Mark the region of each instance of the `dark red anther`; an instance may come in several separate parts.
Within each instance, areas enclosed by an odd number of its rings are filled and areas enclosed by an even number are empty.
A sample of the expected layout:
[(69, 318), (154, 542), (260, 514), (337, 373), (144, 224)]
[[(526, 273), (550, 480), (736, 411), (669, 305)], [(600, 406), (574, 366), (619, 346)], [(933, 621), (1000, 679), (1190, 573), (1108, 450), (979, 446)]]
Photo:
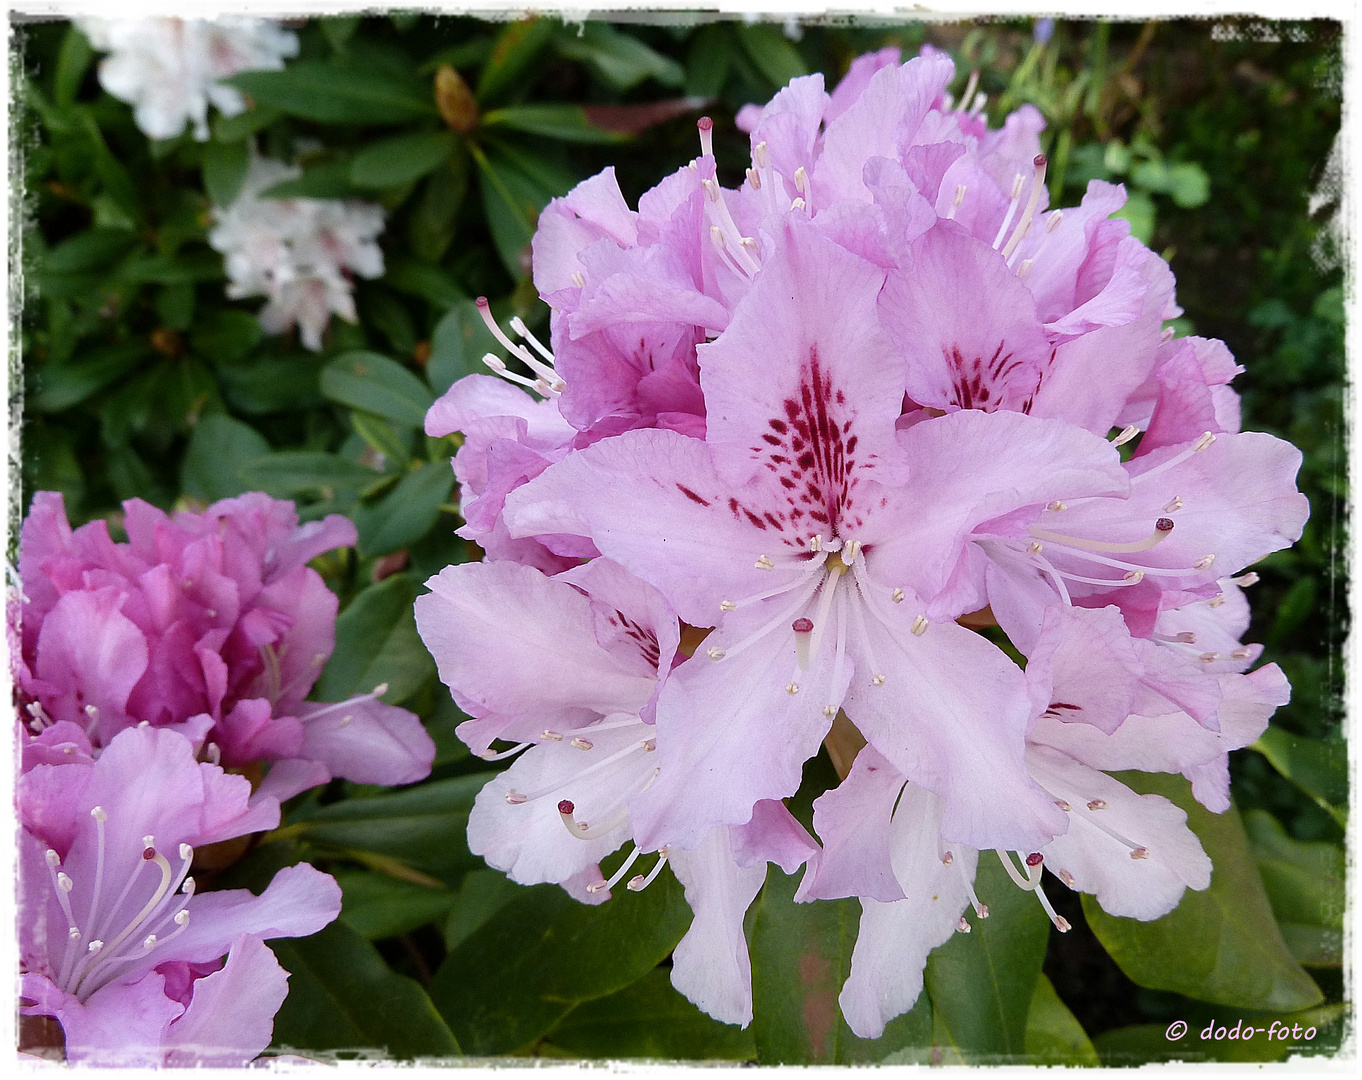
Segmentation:
[(1043, 855), (1038, 852), (1033, 852), (1026, 857), (1026, 866), (1033, 867), (1040, 865), (1043, 861)]
[(1033, 160), (1033, 165), (1037, 168), (1045, 167), (1047, 163), (1047, 157), (1043, 154), (1038, 154)]
[(575, 806), (571, 800), (564, 799), (559, 802), (558, 809), (561, 814), (570, 815), (574, 814)]
[(807, 618), (799, 618), (792, 623), (792, 630), (797, 633), (810, 633), (813, 629), (813, 622)]
[(1160, 532), (1165, 533), (1172, 531), (1175, 525), (1174, 521), (1170, 518), (1162, 517), (1156, 521), (1155, 526), (1156, 530)]
[(154, 847), (146, 847), (142, 854), (142, 858), (146, 861), (151, 861), (156, 857), (157, 853)]

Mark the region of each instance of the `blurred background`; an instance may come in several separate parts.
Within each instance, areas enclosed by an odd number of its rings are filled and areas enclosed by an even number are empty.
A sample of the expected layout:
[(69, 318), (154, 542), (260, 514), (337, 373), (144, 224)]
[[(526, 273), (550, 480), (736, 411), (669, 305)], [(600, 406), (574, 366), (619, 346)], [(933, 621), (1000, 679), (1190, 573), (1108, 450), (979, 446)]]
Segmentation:
[[(123, 499), (192, 508), (251, 489), (297, 500), (304, 519), (341, 511), (356, 520), (360, 545), (316, 563), (342, 600), (337, 651), (318, 688), (326, 700), (387, 681), (390, 701), (420, 712), (441, 746), (432, 780), (397, 794), (376, 794), (339, 781), (293, 808), (287, 825), (223, 875), (222, 884), (247, 883), (303, 855), (335, 871), (346, 891), (346, 912), (330, 951), (417, 981), (468, 1052), (839, 1061), (777, 1050), (779, 1040), (711, 1023), (678, 997), (654, 968), (669, 950), (664, 935), (620, 959), (615, 929), (574, 914), (581, 951), (553, 950), (494, 915), (523, 892), (467, 854), (460, 829), (487, 768), (452, 737), (459, 716), (416, 635), (409, 609), (421, 581), (447, 564), (478, 556), (463, 540), (448, 461), (458, 439), (428, 439), (419, 428), (429, 402), (498, 349), (470, 302), (485, 294), (502, 322), (515, 313), (546, 337), (547, 313), (526, 273), (537, 212), (551, 199), (612, 163), (628, 202), (698, 153), (695, 119), (712, 115), (721, 182), (739, 184), (749, 152), (732, 116), (797, 76), (821, 70), (831, 87), (858, 54), (892, 44), (911, 57), (927, 43), (955, 57), (958, 95), (974, 70), (992, 126), (1025, 101), (1045, 114), (1051, 205), (1076, 205), (1091, 178), (1125, 183), (1132, 231), (1172, 263), (1184, 312), (1177, 332), (1223, 338), (1243, 366), (1244, 426), (1288, 438), (1306, 453), (1299, 483), (1313, 509), (1302, 541), (1258, 564), (1250, 634), (1288, 674), (1295, 692), (1262, 740), (1231, 763), (1249, 851), (1287, 948), (1323, 992), (1330, 1022), (1341, 1016), (1347, 761), (1340, 725), (1346, 607), (1343, 253), (1329, 227), (1340, 200), (1341, 26), (1327, 21), (988, 22), (813, 25), (653, 19), (564, 25), (552, 17), (511, 24), (405, 14), (292, 21), (301, 48), (285, 70), (236, 76), (251, 108), (235, 117), (213, 116), (210, 138), (148, 139), (127, 104), (102, 91), (90, 38), (66, 22), (25, 23), (14, 38), (19, 64), (10, 138), (22, 164), (22, 380), (15, 380), (23, 508), (38, 489), (63, 492), (73, 524), (103, 516), (117, 528)], [(360, 200), (383, 207), (383, 275), (353, 280), (357, 322), (332, 318), (318, 351), (259, 325), (260, 297), (227, 300), (223, 256), (207, 243), (214, 212), (238, 197), (254, 149), (302, 168), (265, 196)], [(1076, 932), (1052, 937), (1043, 969), (1080, 1028), (1063, 1060), (1147, 1060), (1170, 1052), (1162, 1026), (1215, 1013), (1214, 1004), (1113, 961), (1066, 890), (1053, 891)], [(300, 943), (277, 950), (296, 978), (275, 1041), (317, 1048), (364, 1045), (372, 1020), (328, 1014), (322, 961)], [(515, 972), (565, 1007), (506, 1005), (504, 1015), (468, 1020), (473, 1003), (503, 1000)], [(544, 926), (567, 916), (548, 898), (524, 910)], [(458, 953), (461, 988), (449, 990), (446, 959)]]

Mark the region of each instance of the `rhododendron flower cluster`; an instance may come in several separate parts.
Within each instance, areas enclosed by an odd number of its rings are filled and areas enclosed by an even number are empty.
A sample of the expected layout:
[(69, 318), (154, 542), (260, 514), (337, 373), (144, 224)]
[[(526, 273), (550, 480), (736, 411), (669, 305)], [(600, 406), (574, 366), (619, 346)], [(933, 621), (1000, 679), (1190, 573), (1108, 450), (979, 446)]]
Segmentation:
[[(1240, 643), (1249, 621), (1239, 570), (1299, 538), (1309, 507), (1294, 485), (1300, 452), (1268, 435), (1240, 431), (1234, 362), (1221, 342), (1174, 337), (1164, 324), (1179, 315), (1171, 270), (1111, 215), (1126, 201), (1123, 188), (1093, 180), (1078, 207), (1050, 208), (1039, 113), (1026, 106), (989, 131), (972, 79), (955, 105), (950, 60), (930, 51), (903, 64), (894, 49), (860, 58), (830, 95), (815, 74), (737, 118), (751, 140), (751, 164), (736, 191), (718, 183), (710, 120), (699, 121), (701, 154), (628, 207), (609, 169), (545, 209), (533, 244), (535, 285), (552, 310), (547, 346), (517, 319), (506, 332), (481, 310), (511, 358), (457, 383), (427, 414), (428, 434), (465, 433), (455, 460), (468, 536), (484, 547), (486, 563), (446, 568), (417, 603), (418, 627), (468, 720), (459, 733), (480, 754), (520, 759), (483, 790), (469, 823), (470, 847), (519, 882), (558, 882), (584, 902), (599, 902), (652, 852), (627, 887), (645, 888), (670, 861), (697, 915), (673, 965), (673, 983), (719, 1020), (746, 1024), (753, 1008), (742, 919), (770, 864), (804, 870), (797, 901), (859, 897), (864, 917), (840, 1007), (855, 1033), (873, 1038), (917, 1000), (929, 951), (989, 913), (974, 885), (979, 858), (993, 858), (1066, 931), (1042, 885), (1043, 868), (1116, 914), (1152, 920), (1210, 881), (1211, 864), (1180, 808), (1158, 796), (1137, 796), (1108, 773), (1131, 768), (1184, 774), (1208, 809), (1228, 808), (1227, 752), (1253, 741), (1290, 690), (1275, 664), (1248, 671), (1260, 649)], [(843, 780), (814, 803), (814, 841), (783, 805), (823, 745)], [(1027, 658), (1024, 669), (980, 629), (993, 627)], [(598, 864), (625, 843), (627, 856), (608, 877)]]
[(216, 224), (209, 234), (209, 243), (226, 256), (227, 294), (233, 300), (262, 294), (270, 299), (258, 317), (268, 333), (281, 333), (297, 325), (305, 347), (316, 351), (322, 349), (322, 336), (333, 313), (352, 323), (357, 321), (352, 275), (375, 279), (384, 273), (383, 254), (376, 241), (384, 226), (383, 210), (377, 206), (351, 200), (262, 197), (262, 193), (274, 185), (298, 178), (303, 170), (272, 159), (253, 155), (239, 194), (230, 207), (214, 209)]
[(60, 494), (39, 492), (23, 525), (20, 553), (20, 640), (15, 677), (29, 738), (52, 729), (76, 733), (98, 751), (121, 731), (142, 723), (181, 732), (207, 760), (231, 767), (270, 766), (257, 794), (284, 799), (336, 776), (363, 783), (406, 784), (427, 776), (435, 748), (415, 714), (380, 702), (382, 691), (331, 705), (305, 701), (334, 647), (337, 599), (307, 560), (356, 541), (354, 525), (339, 514), (300, 526), (293, 505), (255, 492), (215, 503), (204, 512), (165, 513), (136, 498), (123, 505), (128, 543), (114, 543), (103, 519), (71, 530)]
[(137, 499), (123, 505), (127, 543), (114, 543), (104, 519), (71, 529), (60, 494), (39, 492), (24, 523), (20, 548), (21, 589), (11, 599), (12, 658), (21, 725), (20, 935), (23, 1013), (58, 1019), (68, 1062), (134, 1065), (242, 1065), (267, 1047), (289, 978), (263, 940), (312, 934), (338, 915), (341, 892), (333, 879), (303, 864), (282, 870), (259, 898), (245, 892), (195, 892), (195, 849), (278, 826), (281, 801), (335, 776), (373, 784), (408, 784), (429, 775), (435, 746), (416, 715), (379, 701), (385, 688), (336, 704), (305, 701), (334, 647), (337, 600), (308, 560), (356, 540), (354, 525), (338, 515), (300, 525), (293, 505), (256, 492), (171, 516)]
[(137, 124), (151, 139), (174, 139), (189, 123), (197, 140), (206, 141), (209, 136), (207, 119), (210, 104), (227, 117), (245, 112), (247, 102), (240, 91), (219, 81), (247, 70), (282, 70), (285, 58), (298, 54), (298, 38), (272, 21), (242, 16), (222, 16), (212, 20), (165, 17), (114, 19), (87, 17), (78, 22), (93, 47), (109, 54), (99, 65), (99, 82), (110, 94), (132, 105)]

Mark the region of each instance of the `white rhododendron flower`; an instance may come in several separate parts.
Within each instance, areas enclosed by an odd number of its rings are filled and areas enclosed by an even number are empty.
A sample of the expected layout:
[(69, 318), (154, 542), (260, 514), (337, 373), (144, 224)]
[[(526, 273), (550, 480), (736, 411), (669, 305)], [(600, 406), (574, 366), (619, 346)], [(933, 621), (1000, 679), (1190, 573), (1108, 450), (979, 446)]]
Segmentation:
[(238, 115), (247, 108), (242, 92), (218, 81), (244, 71), (283, 69), (285, 58), (298, 54), (297, 36), (271, 21), (253, 18), (225, 16), (215, 20), (162, 17), (131, 19), (84, 18), (78, 23), (95, 48), (110, 54), (99, 65), (99, 80), (106, 91), (134, 107), (137, 125), (150, 137), (160, 139), (177, 137), (191, 121), (196, 139), (203, 141), (209, 138), (207, 118), (210, 103), (226, 116)]
[(297, 324), (304, 345), (315, 351), (322, 347), (322, 335), (333, 312), (351, 323), (357, 321), (351, 274), (377, 279), (384, 271), (383, 254), (376, 241), (384, 226), (382, 208), (356, 201), (260, 197), (267, 188), (302, 175), (300, 168), (267, 158), (254, 156), (238, 197), (228, 208), (214, 208), (216, 224), (209, 236), (210, 245), (224, 254), (228, 278), (227, 295), (234, 299), (264, 294), (270, 301), (258, 314), (265, 331), (278, 334)]

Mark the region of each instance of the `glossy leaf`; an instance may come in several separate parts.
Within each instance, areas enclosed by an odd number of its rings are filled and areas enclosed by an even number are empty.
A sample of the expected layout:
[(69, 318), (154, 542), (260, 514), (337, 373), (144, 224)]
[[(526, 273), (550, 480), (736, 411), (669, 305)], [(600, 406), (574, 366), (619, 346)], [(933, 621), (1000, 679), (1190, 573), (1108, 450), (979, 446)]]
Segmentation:
[(454, 237), (458, 215), (468, 192), (470, 160), (465, 148), (458, 146), (442, 167), (436, 169), (425, 182), (408, 220), (407, 239), (416, 258), (436, 263), (443, 258)]
[(410, 546), (425, 536), (437, 523), (443, 505), (447, 502), (454, 482), (453, 472), (447, 461), (428, 462), (405, 474), (393, 489), (376, 502), (359, 506), (353, 516), (359, 535), (359, 551), (367, 557), (388, 554)]
[(408, 258), (393, 258), (389, 263), (383, 282), (392, 289), (424, 299), (436, 308), (441, 310), (468, 298), (455, 279), (444, 269)]
[(390, 704), (400, 704), (434, 673), (434, 663), (416, 631), (413, 607), (417, 587), (406, 574), (395, 574), (361, 591), (339, 615), (336, 625), (336, 646), (316, 685), (314, 698), (324, 701), (339, 701), (386, 683), (388, 688), (383, 700)]
[(407, 933), (429, 923), (442, 921), (456, 895), (450, 890), (399, 879), (386, 874), (365, 870), (339, 870), (334, 873), (343, 893), (341, 918), (371, 941)]
[(409, 133), (370, 144), (356, 154), (350, 163), (349, 178), (355, 186), (379, 188), (395, 187), (409, 183), (432, 172), (448, 159), (454, 148), (456, 138), (451, 131)]
[(433, 400), (430, 390), (418, 376), (389, 358), (373, 352), (358, 351), (342, 354), (323, 369), (320, 384), (322, 392), (333, 401), (414, 427), (420, 427)]
[(246, 142), (210, 142), (204, 147), (203, 168), (204, 187), (209, 198), (217, 207), (227, 207), (234, 202), (241, 190), (250, 161), (250, 149)]
[(95, 54), (87, 38), (76, 25), (72, 24), (68, 28), (61, 43), (54, 76), (53, 101), (60, 108), (68, 108), (74, 101)]
[(880, 1039), (868, 1040), (855, 1037), (842, 1017), (837, 1000), (848, 974), (861, 916), (860, 902), (850, 899), (802, 904), (792, 902), (798, 881), (771, 867), (765, 886), (753, 905), (751, 946), (754, 1018), (752, 1026), (758, 1057), (761, 1064), (848, 1064), (880, 1061), (892, 1053), (908, 1050), (913, 1060), (927, 1052), (931, 1038), (932, 1008), (924, 992), (912, 1010), (890, 1022)]
[(718, 96), (727, 78), (731, 63), (732, 35), (728, 28), (719, 23), (712, 23), (700, 28), (692, 37), (686, 69), (686, 90), (688, 94), (706, 98)]
[(529, 1044), (549, 1031), (577, 1003), (607, 996), (631, 984), (657, 965), (676, 946), (692, 918), (681, 887), (668, 869), (650, 887), (636, 893), (617, 888), (608, 901), (596, 906), (581, 904), (556, 885), (540, 885), (521, 893), (448, 954), (430, 988), (431, 997), (469, 1054), (506, 1054)]
[(562, 56), (588, 64), (606, 82), (619, 91), (626, 91), (648, 78), (654, 78), (665, 86), (673, 87), (681, 85), (686, 74), (679, 63), (656, 52), (641, 40), (604, 22), (587, 22), (579, 30), (566, 29), (555, 38), (555, 48)]
[(501, 871), (489, 868), (473, 870), (465, 875), (450, 907), (444, 930), (446, 949), (453, 949), (474, 933), (509, 902), (523, 893), (525, 887), (509, 880)]
[(147, 350), (139, 343), (90, 349), (81, 359), (61, 364), (50, 364), (36, 369), (35, 392), (30, 402), (30, 407), (43, 412), (58, 412), (84, 401), (138, 367), (148, 356)]
[(417, 981), (393, 972), (373, 946), (360, 933), (339, 920), (307, 939), (274, 939), (270, 945), (282, 965), (290, 972), (289, 994), (274, 1021), (274, 1046), (280, 1050), (321, 1051), (368, 1050), (399, 1059), (429, 1058), (442, 1059), (458, 1058), (461, 1049)]
[(750, 60), (775, 88), (784, 87), (791, 79), (808, 74), (808, 68), (792, 43), (786, 38), (778, 25), (771, 23), (757, 23), (749, 25), (735, 25), (740, 41)]
[(624, 136), (597, 126), (590, 121), (583, 106), (566, 104), (532, 104), (506, 107), (489, 112), (483, 118), (484, 126), (506, 128), (565, 141), (593, 143), (621, 142)]
[(1278, 727), (1269, 727), (1253, 746), (1282, 774), (1311, 796), (1341, 824), (1346, 824), (1346, 806), (1348, 793), (1347, 750), (1343, 743), (1328, 743), (1293, 734)]
[(478, 102), (484, 105), (499, 99), (514, 89), (543, 49), (547, 47), (559, 24), (555, 19), (537, 17), (508, 24), (497, 38), (482, 68), (476, 92)]
[(524, 277), (529, 271), (529, 244), (534, 234), (539, 213), (552, 197), (566, 193), (566, 185), (546, 186), (541, 175), (536, 175), (529, 164), (503, 148), (489, 148), (487, 152), (475, 149), (474, 154), (489, 227), (504, 264), (515, 278)]
[(242, 73), (224, 81), (246, 93), (256, 102), (291, 115), (323, 123), (394, 125), (436, 114), (430, 95), (422, 93), (418, 81), (397, 78), (386, 72), (340, 67), (318, 61), (300, 61), (281, 71), (251, 71)]
[(181, 485), (186, 493), (208, 503), (235, 496), (251, 489), (245, 478), (242, 467), (270, 453), (270, 447), (265, 438), (249, 425), (223, 414), (214, 414), (202, 418), (195, 427), (181, 464)]
[(457, 880), (466, 872), (482, 865), (481, 860), (469, 853), (466, 842), (467, 817), (476, 795), (491, 774), (483, 773), (450, 779), (430, 781), (388, 794), (347, 799), (323, 806), (303, 809), (290, 818), (288, 829), (310, 843), (344, 851), (370, 852), (394, 859), (424, 874), (432, 875), (447, 883)]
[(1024, 1041), (1028, 1065), (1100, 1065), (1101, 1061), (1088, 1036), (1075, 1016), (1057, 995), (1049, 979), (1043, 973), (1037, 981), (1027, 1018)]
[(957, 933), (929, 956), (924, 975), (926, 992), (930, 995), (935, 1028), (934, 1045), (969, 1062), (1021, 1060), (1026, 1051), (1027, 1022), (1046, 950), (1050, 924), (1035, 895), (1014, 886), (993, 852), (982, 852), (974, 887), (980, 900), (991, 912), (986, 920), (967, 910), (965, 916), (972, 928), (970, 934)]
[[(405, 469), (410, 460), (410, 453), (407, 444), (409, 440), (398, 433), (389, 422), (371, 413), (360, 411), (353, 411), (350, 416), (351, 424), (356, 434), (360, 436), (368, 446), (398, 468)], [(408, 437), (410, 433), (408, 428), (405, 433)]]
[(1174, 912), (1150, 923), (1107, 915), (1087, 894), (1082, 899), (1088, 923), (1117, 964), (1137, 984), (1155, 989), (1168, 990), (1201, 1000), (1239, 1008), (1287, 1011), (1311, 1007), (1323, 1000), (1320, 990), (1291, 955), (1283, 941), (1253, 860), (1239, 815), (1233, 808), (1222, 815), (1211, 814), (1192, 799), (1189, 784), (1180, 777), (1139, 773), (1120, 774), (1120, 779), (1137, 792), (1162, 794), (1188, 812), (1188, 823), (1215, 865), (1210, 887), (1203, 892), (1188, 891)]
[(334, 454), (320, 451), (280, 451), (254, 459), (244, 464), (241, 471), (247, 482), (253, 487), (284, 496), (327, 488), (360, 489), (372, 483), (380, 475), (370, 468)]
[(1344, 882), (1346, 856), (1342, 846), (1322, 841), (1302, 842), (1288, 835), (1277, 819), (1264, 810), (1250, 809), (1243, 817), (1252, 852), (1284, 939), (1297, 960), (1309, 966), (1340, 966), (1342, 961), (1343, 923), (1346, 901)]
[(672, 987), (668, 971), (655, 968), (641, 979), (613, 995), (577, 1006), (545, 1037), (551, 1048), (571, 1056), (588, 1058), (708, 1061), (743, 1061), (756, 1059), (756, 1048), (752, 1031), (711, 1019)]
[(436, 326), (431, 337), (431, 354), (427, 364), (427, 377), (436, 393), (442, 393), (457, 380), (469, 374), (486, 372), (481, 358), (489, 352), (504, 357), (504, 351), (483, 322), (474, 303), (466, 300), (452, 306)]
[(343, 199), (361, 196), (366, 193), (351, 182), (351, 163), (349, 159), (343, 158), (308, 166), (297, 178), (279, 182), (264, 189), (260, 194), (260, 198), (277, 199), (309, 198), (322, 199)]
[(258, 318), (250, 313), (228, 308), (224, 308), (200, 316), (189, 329), (190, 348), (204, 357), (220, 364), (233, 364), (245, 359), (261, 341), (263, 334)]

